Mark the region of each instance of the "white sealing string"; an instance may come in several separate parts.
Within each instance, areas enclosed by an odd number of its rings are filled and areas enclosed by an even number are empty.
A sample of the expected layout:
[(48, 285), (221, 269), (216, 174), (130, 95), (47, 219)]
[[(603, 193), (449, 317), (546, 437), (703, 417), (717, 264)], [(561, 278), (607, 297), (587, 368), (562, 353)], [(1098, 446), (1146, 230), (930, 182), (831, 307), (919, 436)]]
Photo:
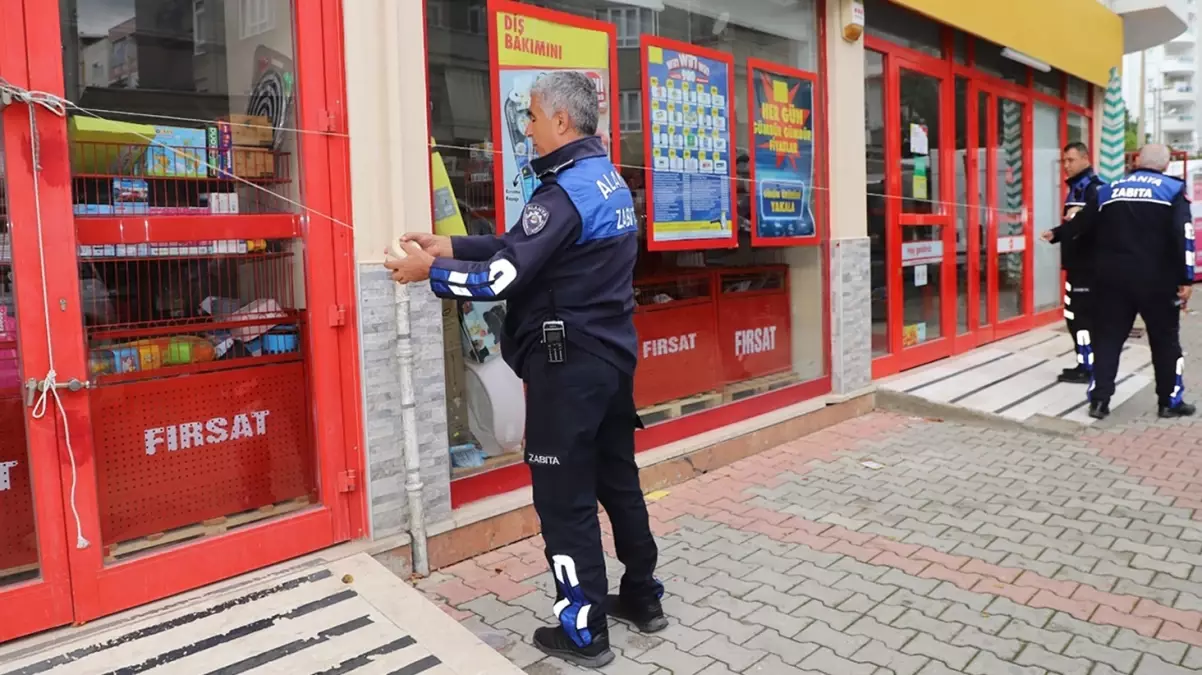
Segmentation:
[(28, 109), (33, 177), (33, 195), (35, 212), (48, 363), (47, 373), (40, 383), (41, 393), (32, 410), (32, 416), (36, 419), (44, 418), (48, 411), (49, 399), (53, 399), (57, 413), (61, 419), (66, 447), (70, 464), (71, 481), (69, 499), (69, 504), (75, 527), (77, 549), (86, 549), (91, 545), (83, 533), (82, 520), (78, 509), (76, 495), (78, 480), (78, 470), (67, 415), (59, 394), (56, 378), (55, 360), (50, 320), (51, 315), (46, 265), (40, 190), (41, 170), (36, 110), (39, 106), (60, 117), (66, 117), (66, 106), (61, 98), (48, 93), (18, 89), (0, 80), (0, 108), (14, 101), (25, 104)]

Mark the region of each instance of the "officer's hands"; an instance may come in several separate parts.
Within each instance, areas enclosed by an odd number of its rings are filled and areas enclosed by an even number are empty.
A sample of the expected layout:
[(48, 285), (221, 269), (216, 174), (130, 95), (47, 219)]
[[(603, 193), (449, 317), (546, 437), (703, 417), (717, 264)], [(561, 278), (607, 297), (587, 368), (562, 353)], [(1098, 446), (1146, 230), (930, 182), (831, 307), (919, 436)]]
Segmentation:
[(425, 250), (415, 246), (403, 244), (407, 255), (403, 258), (394, 258), (391, 254), (386, 257), (384, 265), (391, 273), (391, 278), (394, 282), (403, 283), (413, 283), (423, 281), (429, 278), (430, 270), (436, 258)]
[(1182, 308), (1184, 309), (1192, 294), (1192, 286), (1188, 285), (1178, 286), (1177, 296), (1182, 302)]
[(453, 258), (453, 247), (451, 238), (447, 236), (437, 235), (426, 233), (408, 233), (401, 237), (402, 242), (415, 242), (427, 253), (434, 257), (438, 257)]
[(1051, 242), (1055, 236), (1051, 230), (1047, 230), (1042, 233), (1041, 236), (1042, 239), (1047, 242)]

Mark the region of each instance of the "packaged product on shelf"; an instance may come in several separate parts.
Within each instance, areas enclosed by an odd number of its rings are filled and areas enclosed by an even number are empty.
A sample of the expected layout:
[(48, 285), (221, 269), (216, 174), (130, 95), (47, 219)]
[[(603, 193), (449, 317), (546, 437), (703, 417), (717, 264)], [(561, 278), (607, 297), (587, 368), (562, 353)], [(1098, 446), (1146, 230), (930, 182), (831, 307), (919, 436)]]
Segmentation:
[(230, 130), (229, 135), (233, 146), (264, 147), (271, 147), (273, 143), (273, 130), (271, 121), (267, 116), (238, 114), (231, 114), (229, 117), (218, 121), (219, 126), (228, 126)]
[(74, 204), (74, 214), (78, 216), (109, 216), (114, 214), (114, 208), (112, 204)]
[(155, 125), (152, 137), (154, 142), (148, 150), (142, 173), (143, 175), (157, 177), (204, 177), (208, 175), (208, 137), (205, 129), (198, 129)]
[[(231, 125), (227, 122), (219, 122), (215, 132), (210, 133), (210, 142), (216, 141), (216, 156), (217, 176), (223, 178), (239, 178), (246, 179), (275, 177), (275, 155), (268, 149), (246, 146), (236, 143)], [(214, 152), (210, 148), (210, 156)]]
[(297, 352), (299, 344), (298, 335), (296, 326), (286, 325), (275, 327), (262, 336), (262, 351), (268, 354), (283, 354)]
[(113, 214), (118, 215), (141, 215), (149, 213), (149, 187), (146, 180), (135, 178), (117, 178), (112, 181), (111, 193)]
[(208, 209), (201, 207), (184, 206), (178, 207), (149, 207), (149, 215), (205, 215), (209, 214)]
[(209, 214), (219, 215), (220, 214), (235, 214), (239, 213), (239, 205), (237, 193), (202, 193), (199, 200), (201, 207), (206, 209)]
[(155, 133), (155, 126), (101, 119), (85, 115), (72, 115), (68, 121), (69, 138), (71, 145), (71, 164), (74, 175), (104, 176), (133, 174), (138, 166), (144, 162), (148, 141)]

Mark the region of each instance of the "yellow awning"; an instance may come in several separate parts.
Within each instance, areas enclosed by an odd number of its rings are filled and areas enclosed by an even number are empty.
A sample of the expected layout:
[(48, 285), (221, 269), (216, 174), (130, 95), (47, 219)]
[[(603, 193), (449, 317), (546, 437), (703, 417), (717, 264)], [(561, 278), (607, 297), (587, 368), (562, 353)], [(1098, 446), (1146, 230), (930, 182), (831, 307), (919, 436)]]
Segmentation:
[(1023, 53), (1099, 86), (1107, 86), (1111, 68), (1119, 65), (1123, 52), (1123, 20), (1096, 0), (892, 0), (897, 4), (906, 6), (931, 18)]

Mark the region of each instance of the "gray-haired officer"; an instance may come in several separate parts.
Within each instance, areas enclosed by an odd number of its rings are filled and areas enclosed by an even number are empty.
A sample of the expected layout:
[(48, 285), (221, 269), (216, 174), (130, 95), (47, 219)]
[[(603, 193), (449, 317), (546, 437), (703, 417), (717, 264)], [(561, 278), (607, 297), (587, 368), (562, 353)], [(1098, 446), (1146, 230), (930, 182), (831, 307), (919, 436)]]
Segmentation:
[[(527, 132), (539, 156), (531, 164), (540, 182), (517, 223), (501, 237), (410, 235), (424, 249), (387, 263), (396, 282), (430, 280), (433, 293), (445, 299), (508, 300), (502, 346), (505, 360), (527, 385), (525, 461), (531, 470), (534, 502), (558, 592), (554, 610), (560, 625), (536, 630), (533, 643), (544, 652), (586, 667), (600, 667), (614, 660), (608, 642), (607, 613), (630, 622), (646, 633), (667, 627), (660, 600), (664, 587), (653, 577), (657, 556), (634, 456), (634, 431), (639, 422), (632, 394), (637, 342), (633, 322), (633, 272), (638, 251), (636, 218), (631, 192), (609, 159), (598, 133), (598, 93), (587, 75), (561, 71), (541, 75), (531, 90)], [(626, 567), (618, 595), (609, 598), (597, 507), (598, 499), (611, 519), (618, 558)]]
[(1099, 419), (1106, 418), (1114, 391), (1121, 351), (1138, 312), (1145, 322), (1153, 360), (1160, 417), (1193, 416), (1196, 407), (1184, 401), (1183, 356), (1179, 340), (1180, 314), (1191, 295), (1194, 278), (1194, 235), (1190, 208), (1183, 181), (1163, 174), (1170, 162), (1170, 151), (1165, 145), (1151, 144), (1140, 149), (1136, 171), (1122, 179), (1098, 188), (1097, 195), (1080, 214), (1066, 225), (1066, 235), (1085, 238), (1092, 248), (1097, 275), (1094, 281), (1096, 316), (1095, 365), (1089, 389), (1090, 416)]

